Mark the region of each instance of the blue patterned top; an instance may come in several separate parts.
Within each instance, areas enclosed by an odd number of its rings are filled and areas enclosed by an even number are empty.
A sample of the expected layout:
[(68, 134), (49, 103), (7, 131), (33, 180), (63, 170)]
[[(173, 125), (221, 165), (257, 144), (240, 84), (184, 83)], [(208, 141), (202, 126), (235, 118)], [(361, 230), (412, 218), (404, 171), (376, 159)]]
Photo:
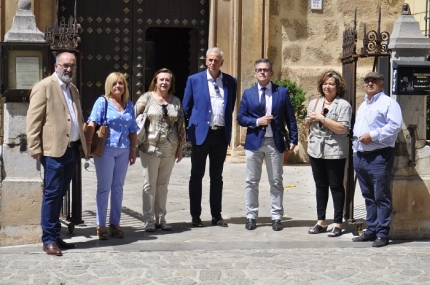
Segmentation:
[[(129, 134), (137, 132), (139, 129), (136, 122), (134, 111), (133, 103), (130, 101), (128, 101), (125, 108), (123, 112), (120, 112), (110, 100), (108, 100), (108, 107), (106, 119), (107, 119), (107, 125), (109, 128), (109, 135), (106, 141), (106, 145), (108, 146), (120, 148), (130, 148)], [(91, 113), (88, 122), (93, 121), (97, 123), (97, 125), (102, 125), (104, 120), (105, 104), (105, 97), (100, 97), (96, 100)]]

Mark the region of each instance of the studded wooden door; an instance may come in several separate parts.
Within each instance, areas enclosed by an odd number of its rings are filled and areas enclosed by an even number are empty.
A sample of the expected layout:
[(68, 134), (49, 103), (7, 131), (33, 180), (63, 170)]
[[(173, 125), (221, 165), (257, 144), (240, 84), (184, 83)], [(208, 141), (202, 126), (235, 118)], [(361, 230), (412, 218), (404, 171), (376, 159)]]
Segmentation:
[[(84, 31), (80, 34), (81, 42), (78, 48), (82, 52), (82, 57), (79, 62), (82, 67), (82, 73), (78, 79), (82, 96), (82, 104), (85, 116), (88, 115), (96, 98), (104, 93), (104, 82), (109, 73), (116, 71), (126, 74), (130, 88), (130, 92), (133, 102), (146, 91), (155, 71), (164, 67), (170, 68), (176, 76), (176, 95), (182, 98), (187, 76), (205, 68), (205, 56), (209, 25), (209, 0), (78, 0), (76, 8), (77, 20)], [(58, 10), (59, 21), (65, 20), (75, 13), (74, 1), (66, 0), (60, 0)]]

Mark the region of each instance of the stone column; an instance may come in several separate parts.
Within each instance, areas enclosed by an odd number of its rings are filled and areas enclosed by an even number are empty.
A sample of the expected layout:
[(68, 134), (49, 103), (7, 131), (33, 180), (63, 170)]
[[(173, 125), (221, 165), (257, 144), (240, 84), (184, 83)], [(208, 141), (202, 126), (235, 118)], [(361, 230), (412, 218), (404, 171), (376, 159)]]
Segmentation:
[[(4, 140), (1, 151), (2, 161), (1, 169), (0, 202), (0, 246), (34, 243), (39, 242), (41, 234), (40, 221), (43, 182), (41, 178), (40, 168), (27, 152), (26, 135), (25, 131), (26, 127), (26, 115), (28, 108), (28, 103), (4, 103)], [(43, 33), (37, 29), (34, 14), (30, 11), (31, 5), (30, 0), (20, 0), (18, 4), (18, 10), (14, 18), (12, 27), (5, 37), (5, 42), (34, 43), (39, 43), (44, 42)]]
[[(396, 156), (392, 182), (393, 210), (393, 217), (390, 235), (392, 239), (425, 239), (430, 238), (430, 167), (430, 148), (426, 147), (426, 96), (418, 95), (391, 95), (401, 106), (403, 118), (403, 126), (396, 143)], [(402, 15), (398, 19), (394, 25), (390, 41), (389, 48), (392, 52), (391, 61), (425, 61), (430, 49), (430, 42), (420, 31), (419, 23), (410, 14), (408, 5), (404, 4)], [(416, 139), (415, 148), (416, 165), (410, 162), (410, 158), (414, 155), (411, 151), (411, 135), (408, 129), (409, 125), (416, 125), (415, 135)]]

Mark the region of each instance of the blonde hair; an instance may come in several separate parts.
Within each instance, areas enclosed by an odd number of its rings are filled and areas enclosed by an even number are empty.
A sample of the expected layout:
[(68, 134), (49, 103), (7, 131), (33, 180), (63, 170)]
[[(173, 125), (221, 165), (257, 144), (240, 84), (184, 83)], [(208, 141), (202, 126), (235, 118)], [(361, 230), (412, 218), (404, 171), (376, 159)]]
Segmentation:
[(128, 83), (124, 74), (117, 72), (111, 72), (107, 77), (105, 83), (105, 97), (109, 98), (110, 96), (111, 90), (113, 85), (121, 79), (123, 81), (124, 85), (124, 91), (121, 97), (122, 105), (124, 107), (126, 106), (128, 99), (129, 101), (129, 96)]

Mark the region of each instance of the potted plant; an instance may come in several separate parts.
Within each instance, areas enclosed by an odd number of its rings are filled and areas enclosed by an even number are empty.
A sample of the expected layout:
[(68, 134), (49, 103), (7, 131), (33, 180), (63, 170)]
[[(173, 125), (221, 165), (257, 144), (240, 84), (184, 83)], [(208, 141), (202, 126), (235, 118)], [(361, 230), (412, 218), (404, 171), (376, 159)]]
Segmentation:
[[(304, 103), (306, 100), (306, 96), (305, 98), (306, 93), (301, 86), (287, 78), (282, 79), (276, 79), (272, 81), (277, 85), (284, 87), (288, 89), (291, 102), (293, 109), (295, 113), (296, 119), (299, 124), (305, 117), (307, 112), (306, 107)], [(290, 152), (284, 152), (284, 165), (286, 164), (289, 156)]]

